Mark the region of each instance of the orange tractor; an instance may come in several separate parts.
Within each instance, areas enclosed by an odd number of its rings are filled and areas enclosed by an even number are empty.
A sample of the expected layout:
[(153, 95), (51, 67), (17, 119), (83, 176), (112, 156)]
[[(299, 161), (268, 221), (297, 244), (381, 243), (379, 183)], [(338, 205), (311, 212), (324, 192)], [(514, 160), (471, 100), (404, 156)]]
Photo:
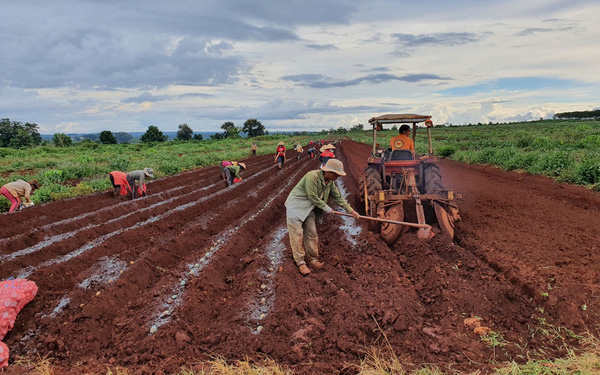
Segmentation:
[[(378, 223), (372, 229), (379, 230), (387, 243), (392, 244), (403, 233), (411, 227), (419, 227), (417, 234), (420, 238), (431, 238), (430, 224), (438, 224), (442, 234), (450, 240), (454, 239), (454, 227), (460, 219), (456, 202), (456, 195), (452, 190), (444, 189), (437, 160), (433, 155), (431, 136), (431, 128), (433, 124), (429, 116), (410, 114), (389, 114), (369, 119), (369, 123), (373, 126), (373, 143), (372, 154), (369, 158), (362, 185), (366, 216), (379, 219), (405, 222), (404, 226), (387, 222), (382, 224)], [(384, 125), (397, 124), (412, 124), (412, 141), (416, 140), (417, 124), (424, 122), (428, 138), (428, 153), (418, 157), (409, 150), (400, 149), (392, 150), (391, 148), (379, 149), (377, 142), (377, 132), (383, 129)]]

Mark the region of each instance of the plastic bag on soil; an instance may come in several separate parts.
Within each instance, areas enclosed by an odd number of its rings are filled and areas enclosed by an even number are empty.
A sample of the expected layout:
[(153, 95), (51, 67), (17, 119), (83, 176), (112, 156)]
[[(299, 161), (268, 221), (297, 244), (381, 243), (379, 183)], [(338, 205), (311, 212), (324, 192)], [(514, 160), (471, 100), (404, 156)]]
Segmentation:
[[(38, 289), (34, 282), (24, 279), (11, 279), (0, 282), (0, 340), (2, 340), (9, 331), (13, 328), (18, 314), (22, 308), (34, 298), (37, 293)], [(0, 368), (8, 366), (8, 348), (4, 343), (0, 341)]]

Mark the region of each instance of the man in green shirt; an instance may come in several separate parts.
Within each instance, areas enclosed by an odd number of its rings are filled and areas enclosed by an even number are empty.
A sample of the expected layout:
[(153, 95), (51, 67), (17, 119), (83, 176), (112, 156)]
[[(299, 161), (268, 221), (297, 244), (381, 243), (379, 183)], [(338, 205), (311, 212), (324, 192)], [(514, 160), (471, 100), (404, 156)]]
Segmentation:
[(326, 204), (331, 196), (341, 207), (357, 219), (359, 215), (341, 195), (334, 181), (340, 176), (345, 176), (342, 162), (336, 159), (331, 159), (319, 169), (308, 172), (299, 182), (290, 193), (285, 203), (287, 211), (287, 225), (293, 256), (300, 273), (305, 276), (309, 275), (311, 271), (306, 264), (306, 260), (313, 268), (322, 268), (324, 264), (318, 261), (318, 235), (316, 229), (316, 222), (322, 223), (323, 212), (330, 213), (334, 210)]

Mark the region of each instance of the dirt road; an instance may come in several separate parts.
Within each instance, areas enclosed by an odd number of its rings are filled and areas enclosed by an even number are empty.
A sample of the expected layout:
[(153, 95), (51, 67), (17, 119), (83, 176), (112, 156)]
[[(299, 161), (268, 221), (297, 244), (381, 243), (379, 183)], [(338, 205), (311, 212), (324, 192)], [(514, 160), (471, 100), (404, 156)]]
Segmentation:
[[(38, 296), (20, 313), (16, 326), (4, 340), (14, 356), (52, 353), (63, 372), (105, 371), (106, 366), (121, 366), (143, 373), (169, 371), (216, 353), (230, 359), (270, 357), (299, 373), (356, 372), (348, 363), (358, 363), (367, 348), (388, 342), (399, 356), (411, 363), (433, 363), (467, 371), (489, 366), (490, 361), (518, 360), (545, 351), (545, 356), (564, 355), (563, 343), (578, 346), (578, 341), (557, 328), (598, 333), (600, 284), (600, 195), (581, 188), (557, 184), (547, 179), (445, 161), (441, 163), (445, 184), (465, 196), (459, 204), (462, 217), (454, 244), (437, 237), (424, 244), (409, 231), (392, 247), (351, 218), (329, 217), (319, 231), (324, 268), (303, 279), (292, 264), (285, 224), (285, 198), (306, 171), (317, 168), (317, 161), (292, 157), (281, 172), (268, 156), (248, 159), (243, 182), (227, 189), (216, 167), (200, 169), (149, 183), (149, 196), (133, 201), (116, 199), (105, 193), (37, 206), (14, 215), (0, 215), (0, 278), (26, 277), (38, 283)], [(357, 184), (370, 149), (366, 145), (345, 141), (337, 150), (349, 173), (338, 185), (354, 206)], [(502, 346), (490, 347), (463, 324), (464, 318), (475, 317), (503, 338)]]

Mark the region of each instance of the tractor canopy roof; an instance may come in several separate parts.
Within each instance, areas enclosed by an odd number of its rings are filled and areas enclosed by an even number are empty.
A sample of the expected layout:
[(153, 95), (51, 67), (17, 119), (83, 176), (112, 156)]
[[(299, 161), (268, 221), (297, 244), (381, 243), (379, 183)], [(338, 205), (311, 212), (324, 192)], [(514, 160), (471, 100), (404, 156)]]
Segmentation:
[(405, 114), (388, 114), (377, 117), (370, 118), (368, 122), (374, 126), (378, 124), (383, 124), (406, 123), (415, 123), (424, 122), (432, 117), (429, 115)]

